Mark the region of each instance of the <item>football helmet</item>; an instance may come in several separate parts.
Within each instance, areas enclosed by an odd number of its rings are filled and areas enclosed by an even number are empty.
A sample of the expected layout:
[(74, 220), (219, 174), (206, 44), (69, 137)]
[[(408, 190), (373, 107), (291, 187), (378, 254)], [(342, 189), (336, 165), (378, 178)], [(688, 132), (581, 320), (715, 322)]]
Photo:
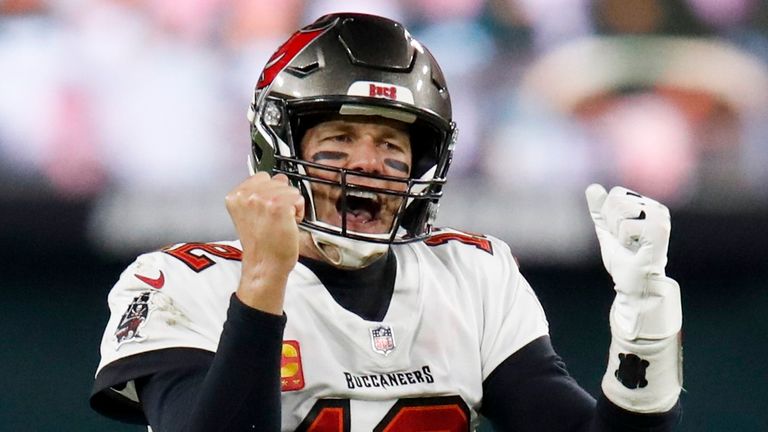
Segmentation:
[[(442, 71), (432, 55), (400, 23), (381, 17), (363, 14), (342, 13), (326, 15), (294, 33), (269, 59), (258, 81), (248, 115), (251, 128), (252, 151), (249, 160), (251, 170), (285, 174), (305, 197), (305, 217), (298, 225), (310, 233), (320, 252), (331, 262), (339, 267), (354, 268), (364, 267), (386, 251), (390, 244), (421, 240), (431, 233), (456, 139), (457, 130), (452, 118), (451, 101)], [(301, 159), (301, 140), (306, 131), (324, 119), (339, 115), (374, 115), (397, 120), (408, 124), (413, 156), (410, 177), (403, 179), (333, 167)], [(348, 198), (361, 190), (384, 196), (396, 196), (401, 202), (388, 232), (380, 234), (363, 233), (347, 229), (345, 217), (357, 200)], [(329, 184), (329, 180), (308, 174), (308, 168), (335, 173), (333, 186), (342, 189), (337, 207), (341, 215), (341, 227), (317, 220), (312, 190), (313, 184)], [(354, 179), (362, 177), (381, 179), (403, 185), (400, 190), (356, 185)]]

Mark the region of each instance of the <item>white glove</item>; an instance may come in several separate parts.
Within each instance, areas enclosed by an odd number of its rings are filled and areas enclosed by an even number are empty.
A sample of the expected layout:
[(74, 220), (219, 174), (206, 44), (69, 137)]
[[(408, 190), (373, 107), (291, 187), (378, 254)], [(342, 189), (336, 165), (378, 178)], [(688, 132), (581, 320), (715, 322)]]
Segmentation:
[(613, 187), (609, 194), (601, 185), (592, 184), (585, 190), (590, 213), (594, 223), (605, 267), (611, 275), (615, 285), (616, 295), (610, 314), (612, 339), (607, 370), (602, 382), (603, 393), (615, 404), (628, 410), (646, 413), (668, 411), (677, 402), (682, 385), (682, 358), (679, 335), (682, 323), (682, 316), (679, 285), (673, 279), (666, 277), (665, 270), (671, 225), (669, 210), (658, 202), (621, 187)]
[(662, 339), (677, 333), (680, 329), (682, 321), (679, 288), (675, 281), (665, 276), (668, 246), (671, 227), (669, 210), (658, 202), (621, 187), (614, 187), (608, 194), (601, 185), (592, 184), (585, 191), (590, 213), (595, 225), (603, 262), (607, 271), (611, 274), (617, 294), (612, 310), (612, 326), (617, 335), (627, 340), (644, 339)]

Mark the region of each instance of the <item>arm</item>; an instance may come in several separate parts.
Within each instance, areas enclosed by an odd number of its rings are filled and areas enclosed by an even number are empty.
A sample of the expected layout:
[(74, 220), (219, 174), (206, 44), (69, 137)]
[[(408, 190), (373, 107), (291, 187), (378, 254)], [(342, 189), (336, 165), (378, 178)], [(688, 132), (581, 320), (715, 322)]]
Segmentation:
[(299, 254), (299, 237), (298, 222), (304, 218), (304, 199), (298, 189), (290, 185), (286, 176), (281, 174), (271, 177), (265, 172), (259, 172), (245, 180), (227, 195), (226, 200), (227, 209), (237, 231), (243, 249), (241, 279), (236, 295), (246, 305), (259, 310), (277, 315), (282, 314), (285, 289), (288, 275), (297, 263)]
[[(181, 318), (170, 313), (177, 310), (164, 290), (140, 292), (149, 299), (162, 300), (165, 312), (153, 311), (144, 332), (153, 335), (137, 350), (139, 344), (127, 346), (138, 353), (122, 351), (117, 361), (102, 358), (106, 365), (98, 374), (91, 402), (94, 409), (108, 416), (139, 423), (148, 421), (156, 430), (213, 430), (217, 427), (231, 428), (233, 424), (259, 424), (259, 430), (278, 430), (280, 425), (280, 397), (279, 378), (282, 332), (286, 321), (282, 313), (284, 293), (288, 274), (296, 263), (298, 246), (298, 230), (294, 217), (303, 215), (302, 200), (298, 192), (289, 186), (283, 177), (270, 178), (265, 172), (249, 178), (227, 195), (227, 207), (238, 231), (243, 249), (240, 283), (236, 293), (231, 299), (226, 321), (215, 350), (195, 339), (196, 330), (185, 333), (179, 325), (164, 326), (164, 313), (171, 322)], [(114, 357), (118, 347), (107, 331), (102, 352)], [(130, 298), (133, 290), (120, 290), (120, 296)], [(258, 405), (269, 409), (252, 411), (247, 405)], [(124, 299), (116, 301), (121, 305)]]
[(614, 281), (616, 294), (610, 313), (612, 339), (609, 354), (608, 366), (602, 382), (602, 388), (605, 395), (613, 404), (626, 410), (639, 413), (656, 413), (667, 412), (677, 405), (682, 383), (682, 364), (679, 334), (682, 323), (680, 292), (677, 282), (666, 276), (667, 251), (671, 226), (668, 208), (657, 202), (621, 187), (615, 187), (608, 194), (601, 185), (591, 185), (586, 191), (589, 210), (595, 225), (604, 265)]
[(303, 199), (298, 190), (290, 186), (284, 176), (271, 177), (266, 173), (259, 173), (248, 178), (226, 196), (227, 209), (238, 233), (243, 249), (240, 285), (231, 300), (227, 318), (214, 359), (204, 378), (200, 370), (181, 376), (176, 370), (165, 376), (154, 376), (140, 381), (138, 389), (140, 400), (145, 401), (145, 412), (151, 425), (157, 430), (211, 431), (216, 430), (279, 430), (281, 421), (280, 398), (280, 369), (282, 333), (285, 321), (282, 311), (288, 275), (298, 260), (298, 227), (296, 221), (303, 217)]
[(552, 348), (549, 336), (541, 336), (511, 355), (496, 368), (483, 383), (483, 401), (481, 413), (492, 422), (497, 431), (571, 431), (584, 430), (591, 419), (595, 408), (595, 399), (581, 388), (569, 374), (564, 363)]
[(628, 411), (616, 406), (602, 394), (597, 401), (577, 384), (569, 374), (564, 363), (555, 352), (548, 336), (542, 336), (523, 347), (500, 364), (483, 383), (483, 404), (480, 412), (500, 431), (536, 432), (592, 432), (623, 431), (636, 432), (647, 431), (659, 432), (672, 430), (679, 419), (679, 405), (664, 413), (643, 414)]
[(290, 186), (284, 176), (271, 177), (266, 173), (259, 173), (247, 179), (226, 196), (227, 209), (238, 233), (243, 249), (240, 285), (231, 300), (227, 317), (216, 354), (207, 373), (200, 369), (191, 371), (173, 370), (165, 374), (157, 374), (139, 381), (137, 389), (150, 425), (157, 431), (279, 430), (281, 421), (280, 396), (280, 369), (282, 333), (285, 321), (282, 311), (288, 275), (298, 260), (298, 227), (296, 221), (303, 217), (303, 199), (297, 189)]
[(669, 212), (661, 204), (621, 188), (614, 188), (609, 195), (601, 186), (593, 186), (586, 190), (590, 211), (595, 222), (604, 262), (616, 285), (617, 295), (611, 310), (612, 340), (608, 367), (602, 383), (603, 393), (596, 403), (569, 375), (564, 364), (554, 351), (547, 336), (540, 337), (513, 353), (497, 366), (483, 383), (484, 394), (482, 412), (499, 430), (592, 432), (605, 431), (668, 431), (674, 428), (680, 417), (678, 397), (681, 388), (679, 371), (680, 365), (678, 332), (681, 324), (679, 288), (674, 280), (665, 277), (664, 270), (669, 232)]

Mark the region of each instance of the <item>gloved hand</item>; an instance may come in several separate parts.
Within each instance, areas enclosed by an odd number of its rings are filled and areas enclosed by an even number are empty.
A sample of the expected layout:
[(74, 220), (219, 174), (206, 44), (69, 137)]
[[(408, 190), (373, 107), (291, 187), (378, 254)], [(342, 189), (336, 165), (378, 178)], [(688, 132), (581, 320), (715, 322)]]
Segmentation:
[(642, 413), (666, 412), (675, 406), (682, 388), (682, 354), (679, 335), (682, 322), (680, 291), (678, 283), (664, 274), (671, 226), (669, 210), (658, 202), (621, 187), (613, 187), (609, 193), (600, 185), (594, 184), (585, 189), (589, 210), (595, 225), (604, 265), (614, 281), (616, 294), (610, 313), (611, 332), (612, 337), (607, 368), (601, 384), (604, 395), (615, 404), (630, 411)]
[(665, 276), (665, 270), (671, 226), (669, 210), (658, 202), (622, 187), (613, 187), (609, 194), (601, 185), (591, 184), (585, 192), (591, 217), (594, 222), (604, 265), (613, 278), (617, 295), (611, 311), (611, 324), (614, 335), (629, 341), (637, 339), (662, 339), (675, 334), (680, 330), (682, 320), (679, 287), (675, 281)]

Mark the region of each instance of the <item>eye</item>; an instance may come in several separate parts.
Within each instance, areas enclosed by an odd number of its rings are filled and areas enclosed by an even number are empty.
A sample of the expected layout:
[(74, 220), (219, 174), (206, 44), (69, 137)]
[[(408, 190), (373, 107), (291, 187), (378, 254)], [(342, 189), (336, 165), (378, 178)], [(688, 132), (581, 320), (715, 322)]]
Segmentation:
[(329, 137), (326, 139), (333, 142), (344, 143), (349, 143), (352, 141), (352, 137), (348, 134), (337, 134)]
[(392, 141), (386, 141), (386, 140), (382, 142), (382, 146), (389, 152), (396, 153), (405, 153), (404, 147), (400, 144), (396, 142)]

